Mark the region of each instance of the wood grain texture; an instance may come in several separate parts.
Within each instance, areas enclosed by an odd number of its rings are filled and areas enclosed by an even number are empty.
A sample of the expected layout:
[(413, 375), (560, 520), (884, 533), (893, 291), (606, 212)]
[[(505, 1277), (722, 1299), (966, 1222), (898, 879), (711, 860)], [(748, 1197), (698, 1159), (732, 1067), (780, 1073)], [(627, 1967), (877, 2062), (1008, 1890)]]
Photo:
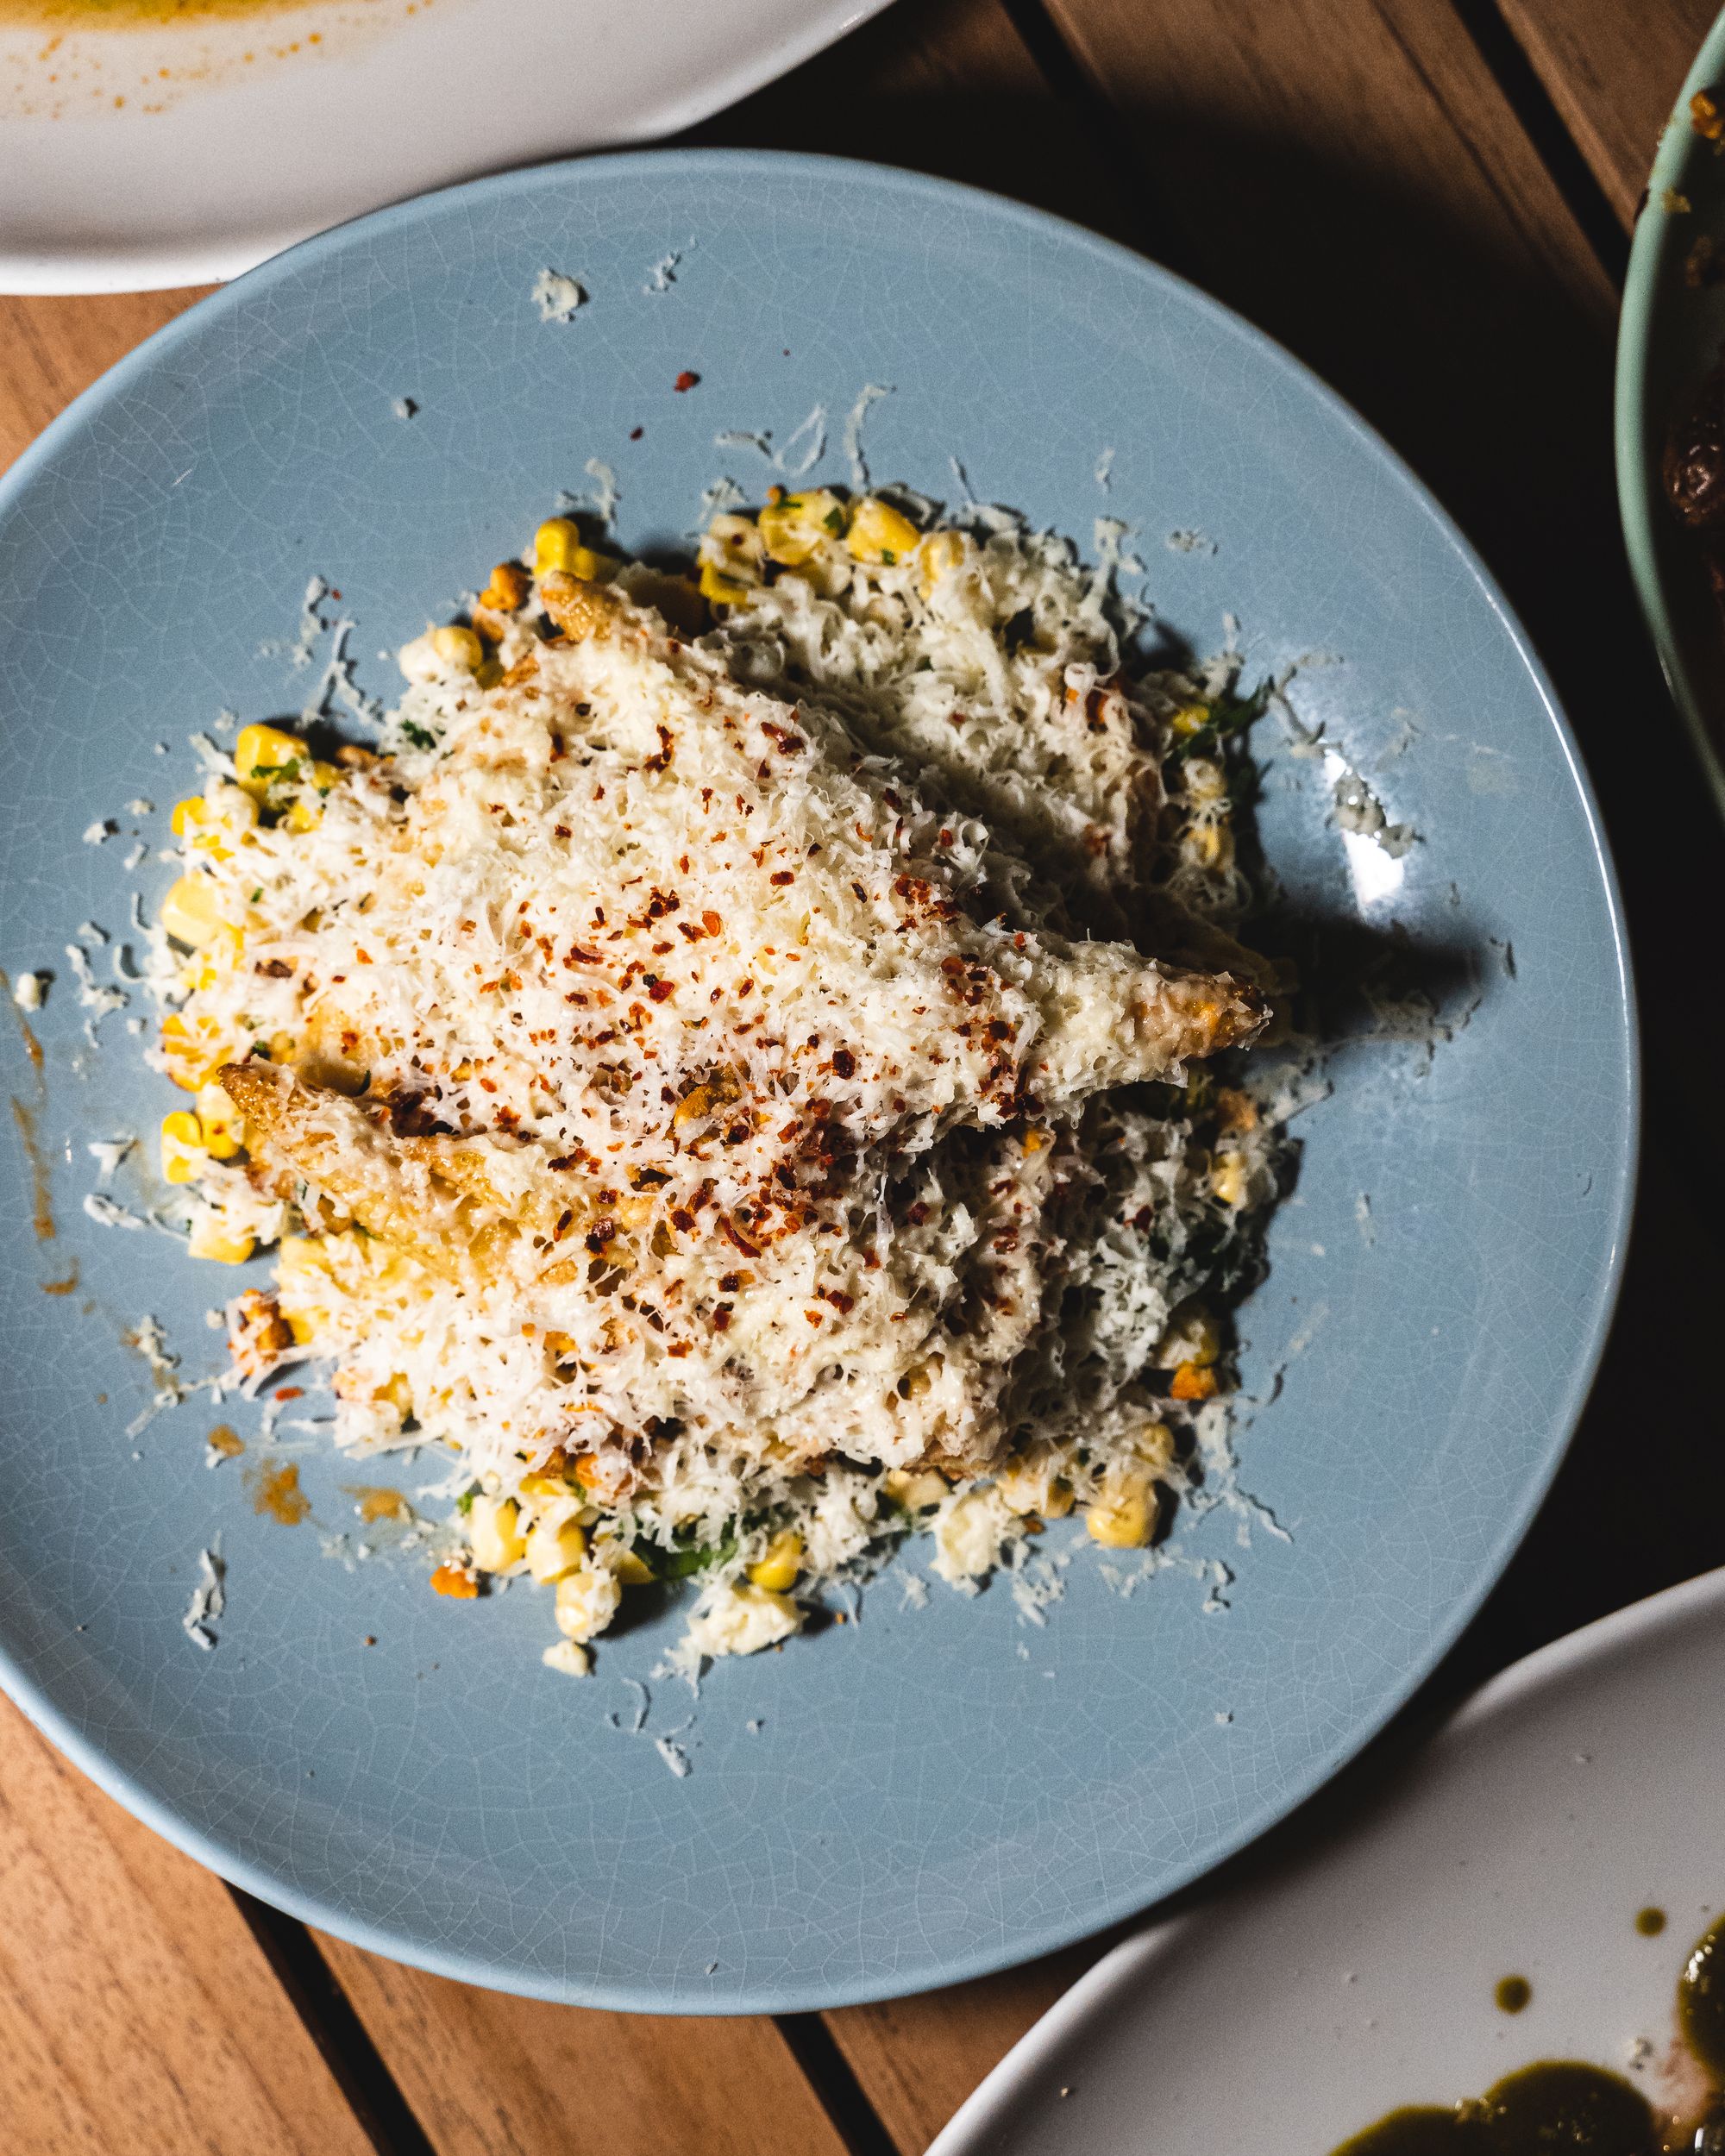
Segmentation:
[(205, 294), (202, 288), (173, 291), (70, 298), (0, 298), (0, 471), (9, 467), (70, 401), (141, 341)]
[(1114, 1941), (1112, 1934), (1017, 1970), (917, 1996), (831, 2013), (825, 2017), (851, 2068), (901, 2156), (918, 2156), (997, 2061)]
[(11, 2156), (369, 2156), (370, 2147), (222, 1883), (135, 1822), (56, 1754), (10, 1704), (0, 1700), (0, 2145)]
[(1581, 149), (1615, 211), (1626, 227), (1632, 224), (1657, 141), (1690, 65), (1716, 11), (1712, 0), (1501, 0), (1502, 16), (1537, 72), (1557, 111)]
[(629, 2015), (561, 2007), (485, 1991), (405, 1968), (320, 1935), (318, 1944), (439, 2156), (758, 2156), (769, 2150), (804, 2156), (844, 2156), (844, 2147), (770, 2020)]
[(950, 179), (1004, 194), (1121, 237), (1130, 230), (1129, 204), (1082, 113), (1055, 93), (1000, 0), (918, 0), (894, 8), (786, 78), (702, 125), (687, 141), (842, 154)]

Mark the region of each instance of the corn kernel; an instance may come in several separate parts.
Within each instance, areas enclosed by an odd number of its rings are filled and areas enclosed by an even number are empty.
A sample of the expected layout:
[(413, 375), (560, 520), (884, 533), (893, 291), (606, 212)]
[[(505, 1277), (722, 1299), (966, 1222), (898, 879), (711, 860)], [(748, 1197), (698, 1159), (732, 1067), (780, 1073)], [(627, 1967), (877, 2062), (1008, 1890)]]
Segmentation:
[(234, 755), (236, 783), (256, 801), (263, 801), (273, 782), (307, 754), (304, 741), (282, 730), (264, 724), (252, 724), (242, 729), (236, 739)]
[(572, 1640), (565, 1639), (555, 1643), (543, 1651), (541, 1660), (543, 1665), (564, 1675), (580, 1677), (590, 1674), (593, 1657), (585, 1647)]
[(632, 1550), (616, 1544), (606, 1545), (603, 1554), (606, 1565), (621, 1584), (626, 1586), (642, 1586), (653, 1583), (656, 1576), (651, 1566)]
[(1189, 826), (1182, 837), (1182, 850), (1189, 862), (1207, 872), (1222, 873), (1233, 865), (1234, 849), (1232, 830), (1226, 824), (1202, 823)]
[(210, 941), (223, 925), (218, 892), (209, 878), (199, 875), (180, 876), (161, 901), (159, 916), (162, 928), (172, 938), (197, 950)]
[(844, 504), (831, 490), (819, 489), (799, 494), (787, 494), (762, 508), (756, 523), (766, 556), (782, 566), (797, 567), (808, 561), (826, 541), (843, 536), (847, 521)]
[(219, 1213), (205, 1212), (194, 1222), (187, 1243), (188, 1254), (192, 1257), (229, 1264), (242, 1264), (252, 1257), (256, 1240), (250, 1234), (235, 1234), (228, 1230)]
[(1153, 1478), (1166, 1476), (1173, 1467), (1175, 1457), (1174, 1432), (1166, 1422), (1157, 1420), (1143, 1425), (1131, 1441), (1132, 1452), (1141, 1470)]
[(917, 1472), (894, 1469), (881, 1477), (881, 1486), (887, 1495), (909, 1513), (925, 1510), (942, 1502), (949, 1494), (949, 1487), (944, 1477), (931, 1470)]
[(224, 971), (231, 971), (237, 964), (243, 950), (244, 940), (242, 930), (224, 921), (187, 962), (181, 974), (181, 984), (188, 994), (212, 986)]
[(469, 1600), (477, 1598), (480, 1591), (478, 1581), (468, 1570), (446, 1561), (435, 1570), (430, 1579), (431, 1588), (438, 1595), (453, 1599)]
[(287, 830), (297, 834), (302, 834), (317, 827), (322, 822), (323, 812), (321, 806), (300, 795), (292, 802), (284, 820)]
[(168, 1077), (184, 1090), (195, 1094), (211, 1079), (216, 1069), (233, 1057), (233, 1044), (220, 1022), (202, 1014), (189, 1021), (179, 1013), (171, 1013), (162, 1023), (160, 1043)]
[(748, 1578), (757, 1586), (775, 1593), (784, 1593), (793, 1587), (802, 1568), (805, 1552), (802, 1539), (794, 1529), (785, 1529), (774, 1535), (762, 1558), (747, 1568)]
[(582, 1643), (605, 1629), (621, 1601), (621, 1589), (616, 1577), (608, 1570), (584, 1563), (559, 1580), (555, 1588), (555, 1621), (564, 1637)]
[(1210, 1181), (1212, 1192), (1220, 1201), (1231, 1206), (1239, 1207), (1245, 1203), (1249, 1188), (1247, 1166), (1244, 1156), (1238, 1153), (1227, 1153), (1220, 1156), (1212, 1172)]
[(922, 535), (911, 521), (887, 503), (871, 496), (856, 505), (846, 537), (847, 548), (855, 559), (889, 566), (907, 561), (921, 543)]
[(174, 1111), (163, 1119), (160, 1134), (160, 1153), (162, 1178), (172, 1186), (195, 1181), (209, 1153), (202, 1140), (199, 1119), (187, 1111)]
[(702, 596), (711, 603), (718, 605), (737, 605), (747, 599), (751, 587), (738, 579), (727, 573), (710, 561), (703, 561), (699, 567), (699, 588)]
[(578, 574), (574, 556), (583, 548), (579, 529), (571, 519), (555, 517), (543, 523), (536, 532), (534, 550), (536, 572), (541, 576), (559, 570)]
[(1104, 1546), (1113, 1548), (1144, 1547), (1150, 1542), (1157, 1518), (1152, 1483), (1147, 1475), (1113, 1470), (1105, 1476), (1101, 1494), (1085, 1508), (1085, 1524), (1091, 1539)]
[(474, 629), (457, 624), (437, 628), (432, 634), (432, 645), (438, 657), (448, 666), (461, 667), (469, 672), (475, 672), (485, 663), (486, 655), (482, 642)]
[(970, 542), (964, 534), (950, 530), (940, 530), (926, 535), (918, 548), (919, 588), (925, 600), (929, 599), (941, 580), (963, 565), (970, 552)]
[(526, 1536), (524, 1548), (528, 1570), (533, 1579), (543, 1583), (553, 1583), (576, 1569), (586, 1553), (586, 1537), (573, 1518), (556, 1524), (547, 1521), (536, 1524)]
[(751, 585), (760, 583), (764, 562), (764, 548), (762, 535), (754, 519), (746, 516), (722, 513), (712, 517), (699, 545), (699, 558)]
[(499, 1500), (483, 1495), (474, 1496), (467, 1516), (467, 1535), (473, 1564), (478, 1570), (491, 1573), (507, 1573), (518, 1566), (525, 1555), (525, 1540), (519, 1530), (519, 1508), (512, 1499)]

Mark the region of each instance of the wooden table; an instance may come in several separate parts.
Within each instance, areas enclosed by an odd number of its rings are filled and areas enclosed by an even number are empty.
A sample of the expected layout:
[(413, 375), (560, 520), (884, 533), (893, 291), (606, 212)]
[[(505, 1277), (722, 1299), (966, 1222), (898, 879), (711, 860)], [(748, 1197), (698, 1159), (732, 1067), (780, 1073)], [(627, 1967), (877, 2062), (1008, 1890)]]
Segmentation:
[[(1617, 1327), (1579, 1438), (1549, 1504), (1501, 1589), (1414, 1710), (1437, 1705), (1523, 1651), (1647, 1592), (1725, 1560), (1725, 1452), (1710, 1348), (1725, 1310), (1721, 1150), (1705, 1117), (1725, 1056), (1725, 1011), (1707, 955), (1724, 844), (1685, 754), (1628, 592), (1612, 490), (1609, 386), (1617, 284), (1653, 145), (1711, 12), (1711, 0), (906, 0), (845, 44), (699, 131), (699, 141), (833, 151), (954, 176), (1079, 218), (1191, 276), (1306, 357), (1390, 438), (1456, 513), (1505, 584), (1558, 680), (1600, 790), (1627, 894), (1648, 1046), (1647, 1151), (1637, 1225)], [(943, 1994), (826, 2015), (726, 2021), (626, 2017), (503, 1998), (394, 1965), (317, 1934), (224, 1887), (99, 1796), (0, 1702), (0, 2135), (8, 2156), (802, 2156), (922, 2150), (959, 2102), (1106, 1942)], [(9, 461), (77, 391), (198, 294), (0, 302), (0, 462)], [(1679, 785), (1649, 784), (1654, 758), (1678, 761)]]

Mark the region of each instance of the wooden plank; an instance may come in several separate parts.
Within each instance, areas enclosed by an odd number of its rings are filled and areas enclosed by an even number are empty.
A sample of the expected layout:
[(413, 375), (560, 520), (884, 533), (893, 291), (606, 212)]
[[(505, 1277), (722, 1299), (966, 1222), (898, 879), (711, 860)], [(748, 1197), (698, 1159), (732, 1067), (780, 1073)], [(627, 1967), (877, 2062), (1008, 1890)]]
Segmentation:
[(995, 1977), (910, 1997), (830, 2013), (825, 2018), (859, 2083), (901, 2156), (919, 2156), (990, 2069), (1112, 1944), (1114, 1934)]
[(630, 2015), (568, 2008), (492, 1993), (396, 1965), (321, 1935), (317, 1943), (440, 2156), (756, 2156), (768, 2147), (813, 2156), (844, 2156), (844, 2147), (770, 2020)]
[(919, 0), (913, 8), (894, 7), (799, 71), (704, 124), (687, 139), (693, 141), (844, 154), (944, 177), (1003, 193), (1120, 237), (1129, 230), (1129, 211), (1082, 114), (1054, 93), (1001, 0)]
[(9, 1702), (0, 1700), (0, 2041), (7, 2087), (0, 2109), (9, 2156), (371, 2156), (370, 2145), (223, 1883), (135, 1821), (53, 1752)]
[(1502, 11), (1622, 223), (1632, 224), (1659, 135), (1697, 51), (1716, 12), (1712, 0), (1639, 0), (1631, 7), (1615, 0), (1501, 0)]
[(149, 335), (204, 295), (203, 288), (172, 291), (75, 298), (0, 298), (0, 469), (5, 469), (75, 396)]

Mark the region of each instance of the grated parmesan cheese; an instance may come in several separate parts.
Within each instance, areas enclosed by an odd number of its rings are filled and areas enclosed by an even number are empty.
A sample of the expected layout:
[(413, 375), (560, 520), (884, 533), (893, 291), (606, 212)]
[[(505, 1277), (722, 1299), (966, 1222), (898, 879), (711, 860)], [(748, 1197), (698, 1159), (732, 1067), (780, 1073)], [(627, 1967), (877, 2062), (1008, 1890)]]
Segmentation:
[[(204, 743), (208, 781), (179, 844), (218, 929), (183, 962), (154, 931), (149, 981), (171, 1006), (158, 1060), (188, 1086), (216, 1078), (245, 1138), (241, 1158), (201, 1158), (190, 1202), (234, 1244), (275, 1244), (280, 1338), (336, 1359), (337, 1442), (353, 1448), (439, 1442), (486, 1501), (487, 1563), (557, 1582), (557, 1622), (572, 1647), (605, 1628), (633, 1576), (707, 1575), (684, 1659), (759, 1651), (799, 1629), (799, 1605), (768, 1579), (789, 1532), (805, 1583), (861, 1576), (913, 1524), (932, 1485), (938, 1575), (971, 1589), (1038, 1524), (997, 1472), (1057, 1511), (1083, 1501), (1171, 1415), (1157, 1360), (1200, 1293), (1229, 1289), (1253, 1262), (1248, 1219), (1275, 1194), (1274, 1129), (1188, 1065), (1258, 1032), (1269, 975), (1220, 927), (1239, 902), (1220, 758), (1253, 707), (1233, 697), (1231, 667), (1135, 677), (1124, 664), (1106, 576), (1002, 512), (853, 552), (846, 508), (822, 513), (794, 574), (776, 573), (753, 519), (717, 515), (702, 559), (724, 567), (720, 625), (691, 637), (692, 587), (631, 564), (600, 584), (499, 571), (467, 632), (428, 632), (400, 654), (406, 689), (373, 753), (324, 762), (285, 736), (262, 769)], [(873, 530), (906, 529), (903, 510), (881, 503)]]

